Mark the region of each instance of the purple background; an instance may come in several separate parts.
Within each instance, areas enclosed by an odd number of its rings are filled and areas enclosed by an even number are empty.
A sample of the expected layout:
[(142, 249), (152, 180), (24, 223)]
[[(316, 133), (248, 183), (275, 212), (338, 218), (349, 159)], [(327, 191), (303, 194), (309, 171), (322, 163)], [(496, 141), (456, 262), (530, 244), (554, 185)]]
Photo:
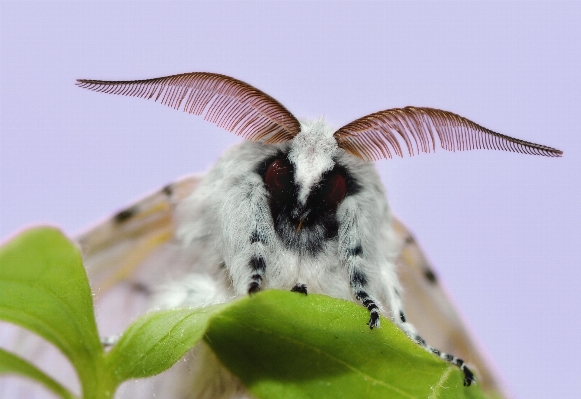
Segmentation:
[(184, 174), (207, 169), (224, 149), (240, 139), (198, 118), (143, 100), (94, 93), (74, 87), (75, 78), (124, 80), (156, 77), (191, 71), (219, 72), (244, 80), (276, 98), (298, 117), (324, 116), (336, 127), (377, 110), (410, 105), (435, 107), (455, 112), (496, 131), (562, 149), (566, 156), (554, 159), (491, 151), (436, 154), (378, 162), (394, 212), (412, 229), (513, 393), (520, 398), (575, 398), (581, 392), (580, 361), (580, 192), (581, 3), (409, 3), (385, 4), (349, 3), (74, 3), (1, 3), (1, 78), (0, 235), (3, 239), (27, 225), (50, 222), (72, 234), (130, 202)]

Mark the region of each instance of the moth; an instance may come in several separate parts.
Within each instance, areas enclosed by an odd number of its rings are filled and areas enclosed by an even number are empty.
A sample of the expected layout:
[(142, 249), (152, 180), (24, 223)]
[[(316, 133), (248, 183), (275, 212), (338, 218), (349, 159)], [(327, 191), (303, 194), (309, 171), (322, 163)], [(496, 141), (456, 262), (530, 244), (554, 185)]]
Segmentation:
[[(477, 348), (410, 232), (391, 213), (380, 179), (372, 161), (435, 151), (437, 142), (446, 150), (496, 149), (552, 157), (562, 156), (559, 150), (496, 133), (454, 113), (431, 108), (411, 107), (389, 109), (364, 116), (336, 130), (321, 119), (310, 121), (298, 119), (278, 101), (249, 84), (224, 75), (196, 72), (145, 80), (125, 81), (78, 80), (77, 85), (93, 91), (151, 99), (198, 116), (247, 140), (229, 149), (206, 174), (189, 176), (167, 186), (132, 205), (78, 237), (97, 300), (113, 309), (133, 305), (135, 314), (153, 307), (201, 306), (271, 288), (291, 290), (302, 294), (318, 293), (359, 303), (369, 310), (368, 327), (380, 328), (380, 313), (389, 318), (418, 345), (462, 370), (466, 387), (475, 381), (474, 374), (456, 354), (465, 357), (478, 368), (478, 378), (485, 389), (501, 391), (495, 375)], [(194, 387), (199, 397), (228, 397), (244, 391), (241, 385), (229, 392), (222, 384), (205, 381)], [(201, 380), (232, 378), (211, 370)], [(171, 270), (156, 265), (170, 265)]]

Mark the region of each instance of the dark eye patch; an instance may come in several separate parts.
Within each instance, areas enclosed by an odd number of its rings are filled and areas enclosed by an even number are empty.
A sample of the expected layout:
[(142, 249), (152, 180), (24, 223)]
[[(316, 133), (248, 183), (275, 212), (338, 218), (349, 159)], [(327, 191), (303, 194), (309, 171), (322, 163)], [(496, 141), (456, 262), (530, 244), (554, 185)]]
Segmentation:
[(292, 195), (294, 188), (293, 178), (294, 174), (293, 168), (289, 161), (285, 158), (275, 158), (267, 167), (264, 176), (264, 181), (267, 189), (274, 198), (279, 199), (287, 198)]
[(297, 197), (298, 187), (295, 183), (295, 173), (294, 166), (289, 160), (287, 154), (281, 151), (272, 156), (264, 159), (257, 163), (255, 171), (261, 178), (268, 193), (268, 201), (275, 231), (286, 247), (297, 251), (302, 254), (315, 254), (323, 248), (325, 242), (337, 236), (339, 226), (336, 214), (337, 208), (347, 196), (356, 194), (360, 190), (360, 186), (345, 167), (336, 163), (334, 168), (323, 175), (319, 183), (314, 186), (304, 206), (299, 205)]
[(347, 192), (347, 183), (345, 178), (342, 174), (335, 170), (333, 170), (325, 179), (322, 185), (320, 195), (319, 197), (322, 209), (334, 211), (337, 207), (345, 197)]

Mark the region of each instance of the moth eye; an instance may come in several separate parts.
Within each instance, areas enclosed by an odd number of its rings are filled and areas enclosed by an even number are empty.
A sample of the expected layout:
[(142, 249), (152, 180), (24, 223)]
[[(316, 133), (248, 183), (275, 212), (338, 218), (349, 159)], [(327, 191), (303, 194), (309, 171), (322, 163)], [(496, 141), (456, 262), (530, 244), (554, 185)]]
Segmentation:
[(322, 200), (327, 207), (332, 208), (336, 208), (338, 205), (345, 197), (347, 189), (345, 177), (338, 173), (334, 173), (327, 179), (323, 186), (322, 191)]
[(265, 176), (265, 183), (267, 188), (270, 193), (276, 196), (287, 195), (291, 194), (294, 186), (293, 183), (293, 172), (292, 167), (287, 160), (280, 158), (272, 162), (268, 167)]

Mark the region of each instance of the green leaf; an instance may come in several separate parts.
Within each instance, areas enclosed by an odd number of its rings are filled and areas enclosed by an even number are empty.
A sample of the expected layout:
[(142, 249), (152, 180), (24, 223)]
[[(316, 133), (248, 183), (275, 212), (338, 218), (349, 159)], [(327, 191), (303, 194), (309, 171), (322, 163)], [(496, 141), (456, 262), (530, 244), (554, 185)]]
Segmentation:
[(60, 384), (36, 367), (25, 360), (15, 355), (0, 348), (0, 374), (15, 374), (24, 376), (32, 379), (40, 383), (57, 395), (65, 399), (75, 399), (74, 395)]
[[(0, 248), (0, 318), (25, 327), (52, 342), (70, 359), (79, 374), (85, 398), (108, 398), (113, 396), (116, 387), (124, 380), (154, 375), (170, 367), (201, 339), (205, 339), (224, 365), (240, 378), (253, 394), (260, 398), (328, 398), (332, 397), (401, 398), (485, 398), (478, 387), (462, 387), (462, 372), (412, 343), (395, 325), (382, 318), (382, 328), (371, 330), (366, 326), (368, 311), (356, 304), (319, 295), (304, 295), (282, 291), (267, 291), (226, 304), (200, 309), (175, 309), (147, 314), (134, 323), (106, 356), (101, 347), (95, 323), (90, 290), (79, 252), (58, 230), (45, 228), (27, 231)], [(0, 373), (13, 372), (33, 378), (63, 397), (70, 398), (70, 393), (31, 364), (3, 350), (0, 354)]]
[(51, 228), (36, 228), (24, 232), (0, 248), (0, 319), (17, 324), (32, 331), (46, 339), (58, 347), (73, 364), (79, 375), (83, 389), (83, 393), (87, 395), (96, 390), (96, 382), (100, 374), (99, 364), (102, 360), (103, 352), (98, 335), (93, 311), (92, 298), (87, 278), (79, 251), (59, 230)]
[(190, 349), (201, 339), (206, 329), (210, 317), (229, 305), (223, 304), (195, 310), (189, 309), (175, 309), (151, 313), (144, 316), (131, 325), (107, 356), (107, 367), (119, 383), (132, 378), (139, 378), (151, 376), (160, 373), (173, 365)]
[(213, 317), (205, 337), (207, 342), (225, 366), (238, 376), (254, 395), (260, 398), (412, 398), (463, 398), (484, 397), (477, 386), (465, 388), (461, 371), (422, 349), (408, 338), (394, 324), (382, 318), (382, 328), (371, 330), (365, 324), (369, 316), (365, 309), (353, 303), (319, 295), (303, 295), (282, 291), (267, 291), (235, 302)]

